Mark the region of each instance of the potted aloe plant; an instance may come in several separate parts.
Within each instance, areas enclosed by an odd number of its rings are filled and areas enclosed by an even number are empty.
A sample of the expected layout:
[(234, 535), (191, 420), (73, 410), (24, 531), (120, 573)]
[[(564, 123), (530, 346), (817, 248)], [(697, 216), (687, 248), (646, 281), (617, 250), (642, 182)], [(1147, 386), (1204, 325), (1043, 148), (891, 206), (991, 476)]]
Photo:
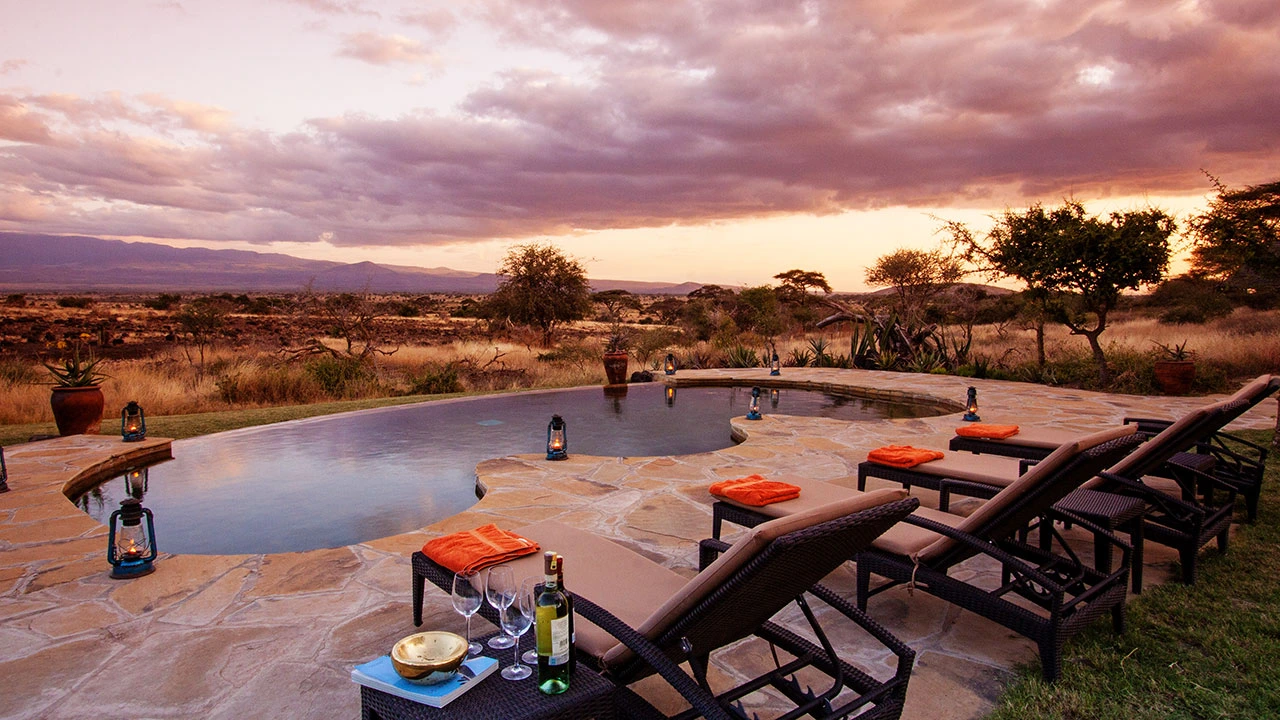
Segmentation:
[(1189, 392), (1195, 377), (1194, 351), (1186, 349), (1187, 341), (1185, 340), (1180, 344), (1166, 345), (1158, 342), (1154, 343), (1160, 350), (1161, 357), (1154, 362), (1155, 381), (1163, 393), (1170, 395), (1184, 395)]
[(618, 331), (608, 337), (605, 343), (605, 351), (603, 355), (603, 363), (609, 385), (618, 385), (627, 383), (628, 357), (627, 338)]
[[(59, 433), (63, 436), (81, 434), (97, 434), (100, 429), (104, 406), (104, 396), (98, 383), (107, 376), (97, 370), (102, 358), (94, 358), (92, 351), (83, 349), (83, 337), (73, 344), (70, 355), (55, 363), (43, 363), (55, 380), (51, 398), (51, 406)], [(59, 348), (66, 348), (66, 344), (60, 341)]]

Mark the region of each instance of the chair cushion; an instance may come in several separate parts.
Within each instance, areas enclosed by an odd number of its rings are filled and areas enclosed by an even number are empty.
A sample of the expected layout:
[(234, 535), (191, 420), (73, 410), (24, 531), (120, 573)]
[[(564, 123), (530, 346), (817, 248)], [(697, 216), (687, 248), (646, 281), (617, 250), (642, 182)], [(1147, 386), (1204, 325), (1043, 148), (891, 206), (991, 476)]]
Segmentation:
[[(749, 529), (714, 562), (663, 602), (654, 604), (655, 609), (641, 624), (632, 626), (648, 638), (655, 638), (698, 603), (727, 580), (730, 576), (755, 556), (772, 540), (788, 533), (860, 511), (905, 498), (907, 491), (900, 489), (884, 489), (867, 492), (845, 489), (848, 494), (845, 498), (795, 514), (776, 518)], [(629, 659), (631, 652), (619, 643), (602, 658), (605, 666), (614, 665)], [(620, 575), (615, 580), (620, 586), (632, 584), (632, 578)], [(602, 606), (612, 610), (610, 606), (598, 601)]]
[[(996, 494), (956, 527), (965, 532), (981, 535), (981, 529), (1029, 489), (1061, 469), (1080, 453), (1109, 441), (1134, 434), (1138, 428), (1133, 425), (1110, 428), (1090, 434), (1063, 445), (1031, 468), (1013, 483)], [(926, 562), (949, 550), (957, 542), (951, 538), (941, 537), (932, 544), (919, 551), (916, 557)]]
[(1016, 458), (987, 454), (956, 453), (952, 452), (940, 459), (917, 465), (910, 470), (940, 477), (964, 480), (1003, 487), (1012, 483), (1019, 475), (1022, 461)]
[[(1195, 428), (1209, 418), (1211, 412), (1208, 405), (1183, 414), (1172, 424), (1134, 450), (1110, 468), (1110, 472), (1125, 478), (1134, 479), (1155, 470), (1177, 451), (1186, 449), (1186, 444), (1180, 441), (1186, 432)], [(1178, 448), (1174, 443), (1185, 446)], [(1199, 438), (1192, 437), (1191, 442)]]
[(1005, 439), (983, 439), (988, 443), (1001, 443), (1010, 445), (1048, 449), (1053, 449), (1078, 437), (1078, 433), (1063, 429), (1028, 426), (1021, 426), (1018, 433)]
[[(536, 541), (544, 551), (558, 552), (566, 559), (565, 584), (572, 592), (580, 594), (605, 608), (632, 627), (637, 627), (651, 615), (653, 610), (685, 586), (688, 579), (620, 544), (592, 533), (551, 521), (544, 521), (517, 529), (520, 535)], [(614, 637), (590, 622), (578, 618), (575, 622), (576, 647), (594, 658), (600, 658), (618, 643)], [(518, 581), (526, 577), (543, 577), (543, 553), (537, 553), (508, 563)]]
[[(873, 541), (873, 547), (884, 551), (915, 558), (921, 550), (943, 537), (933, 531), (904, 522), (899, 522)], [(912, 515), (941, 523), (950, 527), (957, 527), (965, 517), (922, 506), (913, 511)]]

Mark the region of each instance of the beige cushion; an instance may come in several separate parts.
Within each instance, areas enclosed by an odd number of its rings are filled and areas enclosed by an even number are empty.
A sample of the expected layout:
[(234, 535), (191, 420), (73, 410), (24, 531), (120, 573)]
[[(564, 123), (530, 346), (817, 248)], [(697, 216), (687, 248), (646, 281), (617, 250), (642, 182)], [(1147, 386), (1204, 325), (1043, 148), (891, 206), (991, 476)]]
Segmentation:
[(1053, 428), (1019, 426), (1019, 432), (1009, 438), (999, 439), (984, 439), (986, 442), (1047, 449), (1055, 448), (1078, 437), (1078, 433), (1074, 433), (1068, 430)]
[[(538, 542), (542, 550), (558, 552), (565, 558), (565, 583), (568, 588), (605, 608), (632, 627), (638, 627), (654, 609), (680, 590), (687, 582), (686, 578), (631, 549), (595, 534), (551, 521), (544, 521), (515, 530), (521, 535)], [(575, 625), (577, 647), (594, 657), (599, 658), (618, 643), (614, 637), (588, 621), (577, 619)], [(506, 563), (513, 568), (516, 580), (543, 576), (543, 556), (540, 552)]]
[[(802, 512), (768, 521), (750, 529), (714, 562), (676, 592), (669, 595), (662, 604), (655, 603), (653, 613), (638, 625), (628, 622), (646, 637), (655, 638), (696, 604), (721, 585), (730, 575), (755, 556), (772, 540), (788, 533), (906, 497), (905, 489), (884, 489), (865, 493), (847, 489), (849, 495), (843, 499)], [(631, 652), (619, 644), (602, 657), (605, 666), (622, 662), (629, 658)], [(620, 586), (632, 585), (633, 578), (620, 575), (615, 581)], [(611, 610), (610, 606), (600, 601), (596, 603)]]
[[(923, 549), (943, 537), (933, 531), (900, 521), (873, 542), (873, 548), (910, 557), (914, 557)], [(956, 527), (963, 522), (964, 517), (922, 506), (912, 512), (913, 516), (935, 521), (950, 527)]]
[[(999, 492), (964, 520), (957, 528), (971, 533), (980, 528), (998, 513), (1002, 511), (1029, 489), (1059, 470), (1080, 453), (1109, 441), (1135, 434), (1137, 428), (1133, 425), (1110, 428), (1084, 436), (1073, 442), (1066, 443), (1030, 469), (1013, 483)], [(949, 550), (956, 543), (952, 538), (940, 537), (937, 541), (919, 551), (917, 557), (922, 561), (927, 561)]]
[(1019, 459), (987, 454), (953, 453), (948, 453), (941, 459), (922, 463), (910, 468), (911, 471), (924, 473), (940, 477), (964, 480), (1003, 487), (1012, 483), (1019, 475), (1021, 464)]
[(1137, 448), (1114, 465), (1109, 471), (1122, 477), (1132, 478), (1134, 470), (1148, 461), (1153, 454), (1165, 453), (1170, 456), (1183, 448), (1170, 447), (1169, 443), (1178, 435), (1182, 434), (1187, 429), (1205, 420), (1211, 413), (1209, 407), (1201, 407), (1185, 414), (1172, 424)]

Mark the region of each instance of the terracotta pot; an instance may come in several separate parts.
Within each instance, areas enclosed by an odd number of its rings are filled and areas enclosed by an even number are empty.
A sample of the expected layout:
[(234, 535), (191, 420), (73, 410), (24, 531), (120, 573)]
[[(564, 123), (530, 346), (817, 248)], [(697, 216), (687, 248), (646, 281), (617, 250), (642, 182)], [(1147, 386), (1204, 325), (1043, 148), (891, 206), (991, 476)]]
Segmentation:
[(104, 408), (104, 397), (100, 388), (95, 385), (80, 387), (54, 387), (51, 398), (51, 406), (60, 436), (83, 434), (99, 434)]
[(602, 356), (608, 384), (613, 385), (623, 384), (627, 383), (628, 354), (623, 351), (621, 352), (607, 352)]
[(1195, 365), (1193, 360), (1159, 360), (1154, 363), (1154, 371), (1157, 384), (1163, 393), (1170, 395), (1184, 395), (1189, 392), (1195, 376)]

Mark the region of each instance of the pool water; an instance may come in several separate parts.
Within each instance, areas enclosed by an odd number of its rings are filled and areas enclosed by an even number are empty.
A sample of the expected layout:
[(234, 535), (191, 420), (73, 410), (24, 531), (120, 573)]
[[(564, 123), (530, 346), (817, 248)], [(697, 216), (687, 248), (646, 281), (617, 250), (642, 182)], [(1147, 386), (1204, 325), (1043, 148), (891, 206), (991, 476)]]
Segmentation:
[[(610, 456), (661, 456), (705, 452), (732, 446), (729, 419), (746, 414), (751, 392), (749, 387), (681, 387), (669, 404), (660, 383), (630, 385), (625, 397), (607, 397), (599, 387), (535, 392), (415, 404), (256, 427), (173, 442), (174, 459), (147, 469), (144, 505), (154, 511), (158, 549), (166, 552), (221, 554), (288, 552), (347, 545), (414, 530), (464, 510), (475, 503), (475, 466), (483, 460), (512, 454), (545, 453), (546, 428), (552, 414), (559, 414), (567, 421), (568, 453)], [(798, 390), (781, 390), (775, 399), (766, 391), (761, 399), (762, 412), (854, 420), (937, 415), (935, 408), (843, 397)], [(74, 499), (78, 506), (104, 523), (129, 493), (123, 477), (106, 482)]]

